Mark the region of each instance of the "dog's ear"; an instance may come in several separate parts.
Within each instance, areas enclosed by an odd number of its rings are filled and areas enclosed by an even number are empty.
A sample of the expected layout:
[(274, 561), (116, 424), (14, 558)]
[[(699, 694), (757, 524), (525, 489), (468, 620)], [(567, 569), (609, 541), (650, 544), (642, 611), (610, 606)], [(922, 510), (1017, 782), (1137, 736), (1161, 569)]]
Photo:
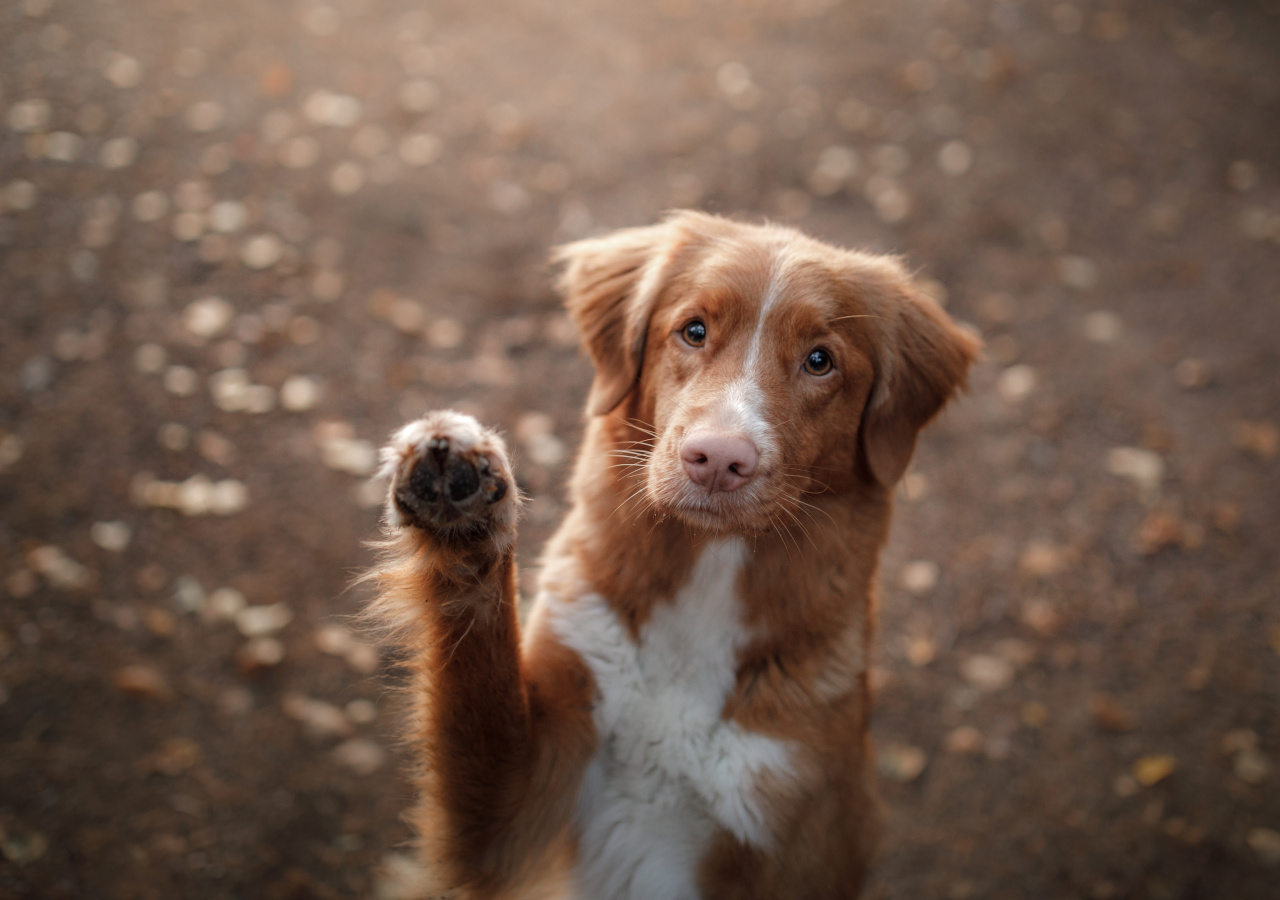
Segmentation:
[(902, 477), (910, 461), (919, 431), (937, 414), (954, 393), (966, 386), (969, 367), (981, 354), (981, 341), (976, 335), (957, 326), (937, 304), (908, 285), (903, 285), (901, 299), (889, 306), (889, 320), (884, 332), (884, 347), (875, 384), (860, 425), (860, 445), (869, 473), (879, 484), (890, 487)]
[(568, 311), (578, 328), (596, 369), (587, 407), (590, 415), (604, 415), (617, 407), (637, 383), (643, 361), (648, 322), (656, 302), (675, 241), (670, 222), (654, 226), (619, 230), (603, 237), (586, 239), (554, 249), (551, 261), (567, 264), (557, 284)]

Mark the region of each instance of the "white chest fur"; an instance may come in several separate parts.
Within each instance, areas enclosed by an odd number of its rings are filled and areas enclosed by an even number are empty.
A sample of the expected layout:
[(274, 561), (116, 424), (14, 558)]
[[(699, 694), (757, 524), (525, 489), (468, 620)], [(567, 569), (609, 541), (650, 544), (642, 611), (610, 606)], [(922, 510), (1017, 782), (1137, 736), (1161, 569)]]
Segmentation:
[(580, 843), (577, 876), (584, 896), (604, 900), (682, 900), (696, 898), (696, 865), (716, 825), (729, 831), (745, 842), (765, 847), (771, 839), (766, 811), (756, 785), (764, 772), (784, 777), (792, 769), (790, 749), (786, 743), (749, 732), (721, 717), (723, 705), (735, 681), (735, 654), (747, 637), (734, 588), (748, 551), (740, 539), (710, 543), (702, 552), (687, 583), (669, 603), (660, 603), (635, 642), (602, 596), (591, 594), (569, 601), (552, 601), (552, 625), (561, 641), (580, 654), (594, 675), (599, 694), (593, 713), (601, 747), (587, 772), (579, 808)]

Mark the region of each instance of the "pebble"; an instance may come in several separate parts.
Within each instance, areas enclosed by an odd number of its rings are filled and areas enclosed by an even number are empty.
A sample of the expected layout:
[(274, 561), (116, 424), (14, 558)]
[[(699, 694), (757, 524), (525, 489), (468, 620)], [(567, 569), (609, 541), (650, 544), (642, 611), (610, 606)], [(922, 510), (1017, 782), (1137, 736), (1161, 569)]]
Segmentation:
[(102, 146), (99, 152), (99, 159), (104, 168), (111, 170), (127, 168), (137, 159), (139, 148), (137, 140), (128, 136), (109, 139)]
[(188, 332), (198, 338), (205, 340), (215, 337), (224, 332), (230, 325), (235, 315), (235, 308), (228, 302), (219, 296), (209, 296), (198, 299), (187, 306), (183, 314), (183, 324)]
[(429, 322), (426, 326), (425, 330), (427, 341), (434, 349), (448, 350), (455, 349), (464, 343), (466, 336), (465, 326), (457, 320), (449, 317), (440, 317)]
[(1271, 773), (1271, 764), (1269, 758), (1257, 747), (1241, 749), (1235, 756), (1233, 763), (1233, 773), (1239, 780), (1251, 785), (1257, 785), (1266, 781)]
[(961, 675), (968, 683), (984, 692), (992, 693), (1005, 689), (1013, 683), (1016, 668), (1008, 661), (998, 656), (986, 654), (974, 654), (963, 661), (960, 665)]
[(876, 762), (878, 772), (887, 779), (901, 784), (906, 784), (915, 781), (925, 769), (928, 761), (927, 756), (922, 748), (901, 744), (891, 744), (878, 751)]
[(968, 144), (960, 140), (952, 140), (945, 143), (940, 149), (937, 157), (939, 168), (945, 173), (952, 176), (964, 175), (973, 165), (973, 153)]
[(326, 302), (331, 302), (341, 297), (345, 286), (345, 279), (341, 273), (330, 270), (321, 270), (313, 276), (310, 284), (312, 296), (319, 300)]
[(130, 206), (131, 212), (135, 219), (141, 222), (148, 223), (157, 221), (167, 214), (169, 207), (169, 198), (164, 192), (157, 190), (149, 190), (135, 196)]
[(1280, 832), (1268, 828), (1256, 827), (1249, 830), (1246, 836), (1246, 843), (1254, 852), (1260, 862), (1269, 867), (1280, 867)]
[(282, 708), (286, 715), (306, 726), (312, 734), (322, 737), (349, 735), (352, 731), (351, 724), (342, 710), (332, 704), (289, 691), (281, 697)]
[(83, 283), (91, 283), (96, 277), (99, 270), (98, 257), (88, 249), (78, 249), (71, 251), (68, 267), (73, 277)]
[(225, 111), (222, 105), (213, 100), (205, 100), (194, 103), (185, 111), (184, 120), (191, 131), (198, 133), (207, 133), (215, 131), (222, 126), (225, 116)]
[(928, 560), (915, 560), (904, 565), (899, 574), (899, 585), (910, 593), (919, 597), (924, 597), (931, 593), (937, 585), (941, 572), (939, 565), (935, 562)]
[(440, 90), (436, 84), (426, 79), (412, 79), (401, 84), (397, 93), (398, 102), (402, 109), (414, 113), (424, 113), (430, 111), (438, 104), (440, 97)]
[(978, 300), (978, 314), (992, 323), (998, 325), (1008, 325), (1018, 313), (1018, 304), (1010, 294), (1003, 291), (994, 291), (983, 295), (982, 300)]
[(175, 580), (173, 598), (176, 605), (185, 613), (194, 613), (199, 612), (204, 608), (206, 601), (206, 593), (200, 582), (194, 575), (184, 575)]
[(208, 514), (227, 516), (240, 512), (247, 507), (249, 499), (248, 489), (242, 482), (232, 479), (213, 482), (205, 475), (195, 475), (183, 482), (170, 482), (157, 479), (149, 473), (140, 473), (135, 477), (131, 491), (135, 501), (139, 505), (180, 510), (185, 516), (196, 516)]
[(125, 89), (135, 87), (141, 82), (143, 74), (142, 66), (136, 58), (122, 53), (114, 52), (108, 56), (106, 64), (103, 69), (103, 74), (116, 88)]
[(289, 337), (294, 343), (301, 345), (312, 344), (321, 337), (321, 327), (318, 320), (310, 316), (296, 316), (289, 320), (286, 330)]
[(247, 674), (251, 674), (262, 669), (276, 666), (283, 661), (285, 654), (285, 647), (279, 640), (269, 637), (259, 637), (249, 641), (237, 652), (237, 661), (242, 671)]
[(1083, 322), (1083, 331), (1086, 338), (1092, 342), (1102, 344), (1115, 344), (1123, 334), (1123, 323), (1119, 316), (1109, 311), (1094, 311), (1085, 316)]
[(143, 619), (148, 630), (154, 635), (161, 638), (171, 638), (176, 631), (177, 623), (175, 617), (168, 611), (152, 607), (145, 612)]
[(248, 221), (248, 209), (243, 203), (236, 201), (220, 201), (211, 207), (208, 214), (209, 227), (214, 231), (225, 234), (230, 234), (242, 231)]
[(1245, 160), (1237, 160), (1230, 164), (1227, 171), (1227, 183), (1234, 190), (1240, 193), (1245, 193), (1257, 187), (1260, 181), (1258, 169), (1253, 162)]
[(171, 233), (175, 239), (185, 243), (196, 241), (203, 235), (206, 222), (205, 216), (201, 212), (185, 211), (174, 217), (171, 229)]
[(0, 201), (6, 209), (14, 211), (24, 211), (29, 210), (35, 206), (38, 200), (39, 192), (35, 184), (27, 180), (17, 179), (7, 183), (0, 193)]
[(872, 204), (878, 216), (887, 224), (895, 224), (905, 219), (911, 210), (911, 200), (905, 190), (892, 178), (882, 173), (877, 173), (869, 178), (864, 189), (864, 194)]
[(1148, 450), (1132, 447), (1116, 447), (1109, 450), (1106, 457), (1106, 469), (1110, 474), (1127, 479), (1137, 486), (1145, 495), (1153, 495), (1159, 491), (1164, 476), (1164, 464), (1160, 456)]
[(6, 823), (6, 827), (0, 830), (0, 849), (5, 859), (17, 866), (25, 866), (38, 861), (45, 856), (49, 847), (48, 840), (43, 833), (23, 828), (15, 828), (12, 824)]
[(27, 553), (27, 563), (31, 569), (45, 577), (49, 584), (56, 589), (63, 590), (83, 589), (90, 585), (92, 577), (88, 568), (70, 557), (61, 549), (52, 545), (40, 545)]
[(319, 90), (309, 95), (303, 103), (303, 115), (315, 124), (338, 128), (352, 127), (358, 123), (363, 113), (362, 103), (354, 96)]
[(21, 459), (25, 448), (22, 440), (18, 435), (7, 432), (0, 432), (0, 472), (12, 466)]
[(1145, 787), (1150, 787), (1162, 781), (1172, 774), (1177, 769), (1177, 761), (1175, 757), (1168, 755), (1147, 755), (1136, 760), (1132, 768), (1132, 774), (1139, 784)]
[(353, 153), (365, 159), (373, 159), (386, 151), (391, 147), (392, 139), (386, 129), (376, 125), (369, 124), (360, 127), (353, 136), (350, 146)]
[(322, 462), (328, 468), (358, 476), (367, 476), (373, 474), (378, 464), (377, 448), (370, 442), (365, 440), (341, 436), (332, 436), (321, 439), (320, 444)]
[(26, 133), (39, 132), (45, 130), (51, 121), (52, 107), (47, 100), (36, 98), (16, 102), (9, 108), (6, 119), (8, 126), (15, 131)]
[(268, 268), (279, 262), (284, 253), (284, 245), (278, 236), (270, 233), (266, 233), (252, 236), (242, 245), (239, 256), (242, 263), (251, 269), (260, 270)]
[(1186, 390), (1198, 390), (1206, 387), (1212, 383), (1213, 375), (1211, 366), (1203, 360), (1195, 358), (1184, 358), (1175, 365), (1173, 372), (1175, 383), (1180, 387)]
[(1023, 604), (1021, 611), (1020, 621), (1029, 628), (1044, 638), (1051, 636), (1059, 630), (1062, 624), (1062, 617), (1052, 602), (1044, 599), (1032, 599)]
[(127, 666), (117, 671), (114, 682), (117, 689), (128, 695), (150, 700), (169, 700), (174, 696), (174, 692), (160, 671), (150, 665), (136, 664)]
[(252, 692), (242, 687), (234, 687), (223, 691), (219, 696), (217, 702), (219, 710), (226, 714), (236, 716), (249, 712), (254, 708), (254, 698)]
[(353, 738), (344, 742), (334, 749), (333, 758), (340, 765), (359, 775), (365, 776), (373, 773), (382, 767), (386, 759), (386, 752), (377, 744), (365, 738)]
[(377, 717), (377, 706), (367, 699), (355, 699), (346, 704), (344, 711), (348, 720), (356, 724), (368, 724), (374, 722)]
[(77, 161), (83, 152), (84, 140), (80, 135), (65, 131), (54, 131), (46, 137), (44, 148), (44, 156), (51, 161), (69, 163)]
[(1036, 372), (1032, 367), (1024, 364), (1019, 364), (1008, 367), (998, 377), (996, 386), (998, 393), (1003, 400), (1011, 404), (1019, 403), (1026, 399), (1035, 389), (1037, 381)]
[(969, 725), (963, 725), (956, 728), (947, 734), (945, 741), (945, 746), (948, 752), (958, 755), (969, 756), (975, 756), (982, 753), (984, 745), (984, 737), (978, 729)]
[(304, 135), (291, 138), (282, 145), (280, 153), (281, 164), (288, 168), (300, 170), (314, 165), (319, 159), (321, 150), (319, 142), (315, 138)]
[(925, 636), (916, 636), (909, 639), (906, 649), (906, 656), (909, 663), (917, 669), (928, 665), (933, 662), (937, 655), (937, 646), (933, 640)]
[(348, 653), (355, 642), (350, 631), (346, 627), (335, 624), (327, 624), (316, 630), (314, 639), (317, 648), (327, 654), (337, 656), (344, 656)]
[(819, 156), (817, 163), (808, 178), (809, 191), (817, 196), (828, 196), (842, 189), (856, 173), (859, 167), (859, 158), (857, 152), (851, 147), (840, 145), (831, 145), (824, 149)]
[(308, 32), (317, 37), (327, 37), (337, 34), (341, 27), (342, 22), (341, 13), (333, 6), (322, 3), (301, 7), (298, 14), (304, 27)]
[(348, 160), (340, 163), (330, 174), (329, 184), (332, 191), (341, 196), (348, 196), (356, 193), (363, 187), (365, 180), (365, 171), (363, 166), (357, 162)]
[(1231, 441), (1237, 448), (1262, 461), (1267, 461), (1274, 457), (1280, 448), (1280, 428), (1271, 422), (1259, 421), (1237, 421), (1231, 424), (1230, 433)]
[(232, 463), (236, 456), (236, 447), (230, 440), (214, 431), (205, 429), (201, 431), (196, 437), (196, 448), (200, 455), (206, 460), (219, 466), (226, 467)]
[(222, 587), (213, 591), (209, 596), (204, 609), (205, 617), (210, 620), (219, 621), (234, 621), (239, 613), (248, 607), (244, 594), (232, 587)]
[(416, 856), (406, 853), (389, 853), (383, 857), (375, 871), (373, 896), (375, 900), (415, 900), (425, 895), (430, 884), (431, 875), (427, 867), (417, 860)]
[(114, 521), (103, 521), (93, 524), (90, 529), (90, 538), (99, 547), (109, 552), (118, 553), (127, 548), (132, 538), (132, 530), (126, 522), (116, 520)]
[(187, 427), (178, 423), (164, 423), (157, 429), (157, 439), (159, 444), (166, 449), (175, 452), (180, 452), (188, 448), (190, 444), (190, 432)]
[(1063, 573), (1073, 560), (1074, 555), (1065, 548), (1045, 540), (1033, 540), (1026, 547), (1019, 558), (1019, 570), (1025, 574), (1037, 578), (1047, 578)]
[(431, 133), (418, 133), (409, 135), (401, 141), (398, 150), (399, 157), (405, 164), (414, 167), (422, 167), (430, 165), (440, 159), (443, 154), (444, 145), (440, 137)]
[(19, 379), (23, 389), (29, 393), (38, 393), (47, 389), (51, 386), (56, 372), (54, 361), (45, 356), (37, 356), (24, 361), (19, 373)]
[(319, 403), (322, 394), (319, 382), (313, 378), (301, 375), (292, 375), (285, 380), (280, 390), (280, 401), (283, 408), (292, 412), (299, 412), (312, 409)]
[(1075, 255), (1068, 255), (1060, 258), (1058, 263), (1059, 275), (1064, 285), (1079, 291), (1087, 291), (1097, 287), (1099, 280), (1099, 272), (1097, 264), (1086, 257)]
[(234, 619), (237, 628), (246, 638), (255, 638), (269, 636), (281, 630), (293, 620), (292, 610), (284, 602), (269, 605), (247, 606), (236, 612)]
[(189, 367), (180, 365), (169, 366), (163, 377), (163, 385), (166, 391), (176, 396), (185, 397), (193, 395), (198, 388), (199, 379), (196, 372)]

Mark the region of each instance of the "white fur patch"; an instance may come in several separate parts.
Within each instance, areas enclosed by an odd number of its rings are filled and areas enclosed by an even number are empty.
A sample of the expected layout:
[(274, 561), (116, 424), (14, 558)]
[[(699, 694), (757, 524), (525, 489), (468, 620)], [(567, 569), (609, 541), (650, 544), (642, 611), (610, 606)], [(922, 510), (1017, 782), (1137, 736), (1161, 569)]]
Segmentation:
[(745, 842), (764, 847), (772, 841), (767, 810), (756, 784), (764, 773), (785, 777), (793, 773), (792, 748), (784, 742), (753, 733), (721, 718), (724, 703), (735, 683), (735, 654), (749, 636), (740, 619), (735, 585), (748, 551), (741, 539), (713, 542), (702, 551), (688, 582), (669, 603), (659, 604), (635, 643), (603, 597), (592, 593), (567, 602), (548, 597), (552, 628), (564, 644), (578, 652), (593, 674), (600, 694), (592, 711), (601, 744), (584, 781), (578, 815), (581, 836), (576, 874), (583, 896), (601, 900), (654, 900), (696, 898), (696, 866), (716, 825), (726, 829)]

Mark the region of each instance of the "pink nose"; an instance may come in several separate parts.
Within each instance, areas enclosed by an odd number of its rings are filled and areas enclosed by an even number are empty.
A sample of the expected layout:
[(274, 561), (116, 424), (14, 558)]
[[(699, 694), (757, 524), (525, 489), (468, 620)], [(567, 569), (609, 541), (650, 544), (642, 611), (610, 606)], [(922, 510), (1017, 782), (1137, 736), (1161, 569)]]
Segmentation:
[(680, 453), (685, 469), (691, 480), (713, 492), (720, 491), (730, 492), (739, 489), (751, 481), (758, 469), (759, 455), (753, 442), (743, 436), (708, 430), (696, 430), (687, 436)]

